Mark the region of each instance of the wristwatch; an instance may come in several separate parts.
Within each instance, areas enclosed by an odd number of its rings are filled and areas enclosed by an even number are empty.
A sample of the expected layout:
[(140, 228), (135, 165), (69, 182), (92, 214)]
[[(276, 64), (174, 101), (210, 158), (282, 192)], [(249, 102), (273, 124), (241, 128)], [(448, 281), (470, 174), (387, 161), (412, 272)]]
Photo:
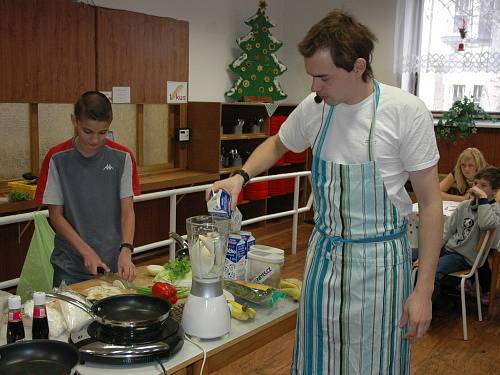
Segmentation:
[(134, 246), (132, 244), (128, 243), (122, 243), (120, 246), (119, 251), (120, 251), (124, 248), (128, 248), (131, 252), (132, 254), (134, 251)]
[(243, 177), (244, 181), (242, 187), (246, 186), (250, 180), (250, 177), (247, 172), (242, 169), (236, 169), (231, 172), (230, 176), (239, 175)]

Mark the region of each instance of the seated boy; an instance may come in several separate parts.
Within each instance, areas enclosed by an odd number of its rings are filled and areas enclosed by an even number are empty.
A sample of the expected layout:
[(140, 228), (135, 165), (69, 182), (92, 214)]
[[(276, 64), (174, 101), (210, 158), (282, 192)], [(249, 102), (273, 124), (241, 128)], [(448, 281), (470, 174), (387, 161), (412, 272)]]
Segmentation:
[(476, 173), (473, 187), (468, 191), (473, 198), (460, 203), (455, 211), (446, 223), (444, 233), (442, 250), (438, 263), (435, 278), (435, 297), (439, 292), (441, 281), (448, 274), (470, 268), (474, 262), (477, 254), (476, 247), (480, 238), (480, 231), (486, 230), (500, 226), (500, 211), (498, 205), (495, 201), (495, 194), (500, 190), (500, 169), (490, 166), (482, 169)]
[(51, 223), (56, 232), (54, 248), (51, 259), (54, 270), (53, 286), (59, 286), (62, 280), (69, 284), (92, 278), (100, 267), (107, 271), (117, 272), (120, 276), (132, 281), (136, 273), (132, 258), (135, 218), (133, 206), (133, 196), (140, 193), (139, 182), (135, 160), (130, 150), (106, 138), (113, 117), (111, 103), (101, 92), (90, 91), (83, 94), (76, 103), (71, 119), (76, 131), (76, 136), (52, 148), (48, 153), (42, 165), (35, 198), (39, 204), (47, 204)]

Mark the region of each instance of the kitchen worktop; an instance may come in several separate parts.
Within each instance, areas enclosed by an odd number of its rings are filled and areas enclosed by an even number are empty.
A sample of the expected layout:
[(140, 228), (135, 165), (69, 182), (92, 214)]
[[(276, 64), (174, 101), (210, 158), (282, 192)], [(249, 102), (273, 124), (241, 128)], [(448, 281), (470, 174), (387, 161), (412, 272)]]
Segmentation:
[[(229, 334), (219, 339), (213, 340), (198, 340), (194, 341), (207, 352), (207, 361), (214, 364), (209, 368), (220, 367), (261, 346), (268, 341), (294, 329), (298, 304), (287, 297), (276, 303), (272, 308), (262, 307), (256, 307), (257, 313), (255, 319), (246, 321), (231, 320), (231, 330)], [(82, 375), (127, 375), (159, 375), (163, 373), (159, 363), (128, 365), (110, 365), (93, 362), (87, 362), (78, 366), (78, 372)], [(185, 340), (183, 346), (179, 352), (162, 362), (168, 374), (185, 374), (185, 368), (194, 368), (198, 374), (203, 356), (203, 351), (193, 343)], [(138, 268), (138, 275), (133, 284), (141, 287), (151, 285), (152, 277), (148, 275), (145, 265)], [(76, 291), (82, 292), (89, 287), (99, 284), (99, 280), (93, 279), (70, 286)], [(2, 324), (2, 330), (0, 330), (0, 345), (5, 344), (5, 324)], [(59, 337), (53, 338), (66, 342), (69, 334), (65, 333)], [(26, 337), (30, 339), (31, 333), (26, 326)]]

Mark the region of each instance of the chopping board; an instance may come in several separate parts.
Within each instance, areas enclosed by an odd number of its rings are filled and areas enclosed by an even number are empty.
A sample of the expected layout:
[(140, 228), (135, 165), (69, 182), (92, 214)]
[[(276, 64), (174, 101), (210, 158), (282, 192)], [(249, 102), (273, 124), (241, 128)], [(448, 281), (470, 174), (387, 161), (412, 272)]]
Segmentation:
[[(135, 279), (132, 284), (137, 287), (148, 287), (152, 285), (152, 281), (153, 277), (148, 274), (146, 266), (138, 266), (137, 269), (137, 275)], [(98, 277), (96, 278), (73, 284), (69, 285), (71, 289), (85, 296), (86, 294), (85, 290), (91, 287), (98, 286), (105, 281)], [(127, 289), (127, 292), (131, 293), (135, 293), (135, 289)]]

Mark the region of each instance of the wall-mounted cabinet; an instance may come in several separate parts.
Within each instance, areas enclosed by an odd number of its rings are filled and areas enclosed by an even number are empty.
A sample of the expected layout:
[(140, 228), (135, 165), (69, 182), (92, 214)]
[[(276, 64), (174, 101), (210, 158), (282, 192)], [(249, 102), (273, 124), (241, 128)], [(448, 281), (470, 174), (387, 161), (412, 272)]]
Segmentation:
[[(271, 119), (263, 103), (226, 103), (204, 102), (189, 102), (188, 107), (188, 124), (192, 129), (192, 140), (189, 146), (189, 159), (188, 164), (190, 169), (204, 170), (212, 172), (217, 171), (222, 178), (227, 177), (233, 169), (241, 167), (253, 150), (257, 147), (271, 135)], [(293, 181), (274, 180), (269, 182), (252, 184), (248, 186), (240, 197), (238, 205), (245, 219), (281, 211), (285, 208), (291, 209), (293, 202)], [(307, 156), (286, 163), (283, 159), (264, 174), (278, 174), (305, 170), (307, 165)], [(273, 115), (289, 115), (293, 110), (295, 105), (279, 105)], [(301, 189), (305, 194), (306, 185), (304, 180), (301, 184)]]
[(188, 81), (189, 39), (189, 22), (165, 17), (159, 17), (133, 12), (103, 8), (72, 0), (58, 0), (42, 1), (38, 0), (0, 1), (0, 81), (2, 88), (0, 92), (0, 102), (29, 103), (74, 103), (81, 93), (90, 90), (112, 91), (113, 86), (129, 86), (131, 90), (131, 103), (165, 103), (167, 81)]

